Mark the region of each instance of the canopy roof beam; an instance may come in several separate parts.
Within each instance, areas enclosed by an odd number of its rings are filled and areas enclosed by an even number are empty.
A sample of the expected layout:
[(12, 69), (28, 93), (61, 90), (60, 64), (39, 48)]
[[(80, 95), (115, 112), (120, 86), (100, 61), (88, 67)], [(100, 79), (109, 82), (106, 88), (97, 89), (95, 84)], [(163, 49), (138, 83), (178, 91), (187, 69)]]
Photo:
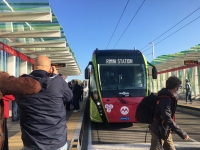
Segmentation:
[(0, 22), (52, 22), (52, 13), (50, 12), (0, 12)]
[(60, 30), (40, 30), (42, 31), (38, 30), (32, 30), (28, 31), (23, 31), (4, 33), (0, 33), (0, 38), (59, 38), (61, 37), (61, 33)]
[(60, 47), (62, 48), (66, 47), (66, 41), (45, 41), (41, 42), (27, 43), (8, 43), (9, 46), (17, 48), (47, 48), (58, 47), (56, 48)]

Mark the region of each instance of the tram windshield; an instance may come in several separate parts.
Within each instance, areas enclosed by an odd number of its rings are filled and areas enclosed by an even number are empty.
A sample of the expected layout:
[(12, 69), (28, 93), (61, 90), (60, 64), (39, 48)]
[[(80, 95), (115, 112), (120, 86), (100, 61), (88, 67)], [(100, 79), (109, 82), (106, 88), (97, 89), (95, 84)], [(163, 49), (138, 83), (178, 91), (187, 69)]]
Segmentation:
[(102, 91), (109, 90), (113, 90), (132, 89), (146, 89), (146, 79), (145, 68), (144, 64), (122, 64), (118, 65), (100, 64), (98, 66), (100, 83), (101, 89)]

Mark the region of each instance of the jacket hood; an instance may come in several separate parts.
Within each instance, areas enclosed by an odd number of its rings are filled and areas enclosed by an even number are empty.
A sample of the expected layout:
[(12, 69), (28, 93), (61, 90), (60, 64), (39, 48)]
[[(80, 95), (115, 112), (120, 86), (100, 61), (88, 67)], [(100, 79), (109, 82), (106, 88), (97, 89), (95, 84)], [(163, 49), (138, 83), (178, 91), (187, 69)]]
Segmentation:
[(158, 92), (158, 96), (165, 95), (172, 97), (173, 97), (173, 95), (167, 88), (163, 88)]
[(45, 71), (41, 70), (36, 70), (30, 73), (32, 74), (28, 75), (30, 76), (38, 81), (41, 85), (41, 87), (43, 90), (48, 88), (50, 84), (50, 83), (55, 76), (58, 76), (54, 74), (50, 74)]

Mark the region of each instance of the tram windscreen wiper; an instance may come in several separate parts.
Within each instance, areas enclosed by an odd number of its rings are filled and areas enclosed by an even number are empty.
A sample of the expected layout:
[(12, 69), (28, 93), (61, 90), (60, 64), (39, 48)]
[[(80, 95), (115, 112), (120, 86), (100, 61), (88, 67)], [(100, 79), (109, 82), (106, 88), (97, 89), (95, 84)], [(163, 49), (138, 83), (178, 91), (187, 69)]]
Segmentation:
[(108, 85), (107, 84), (108, 90), (108, 91), (112, 93), (115, 97), (117, 97), (120, 102), (124, 104), (126, 104), (126, 101), (118, 94), (113, 90), (111, 90), (112, 88)]

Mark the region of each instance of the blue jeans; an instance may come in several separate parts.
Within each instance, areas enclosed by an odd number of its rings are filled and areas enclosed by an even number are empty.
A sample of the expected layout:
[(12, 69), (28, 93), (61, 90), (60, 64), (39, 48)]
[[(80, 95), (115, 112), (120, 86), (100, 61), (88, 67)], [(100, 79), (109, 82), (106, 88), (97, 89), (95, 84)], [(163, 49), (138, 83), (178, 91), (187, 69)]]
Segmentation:
[(186, 102), (187, 102), (189, 98), (190, 102), (192, 102), (191, 95), (191, 91), (186, 91)]
[[(20, 150), (40, 150), (38, 149), (25, 146)], [(67, 143), (62, 147), (54, 150), (67, 150), (68, 148), (68, 143)]]
[(18, 119), (18, 106), (15, 100), (13, 101), (12, 102), (12, 119), (15, 119), (13, 120)]

